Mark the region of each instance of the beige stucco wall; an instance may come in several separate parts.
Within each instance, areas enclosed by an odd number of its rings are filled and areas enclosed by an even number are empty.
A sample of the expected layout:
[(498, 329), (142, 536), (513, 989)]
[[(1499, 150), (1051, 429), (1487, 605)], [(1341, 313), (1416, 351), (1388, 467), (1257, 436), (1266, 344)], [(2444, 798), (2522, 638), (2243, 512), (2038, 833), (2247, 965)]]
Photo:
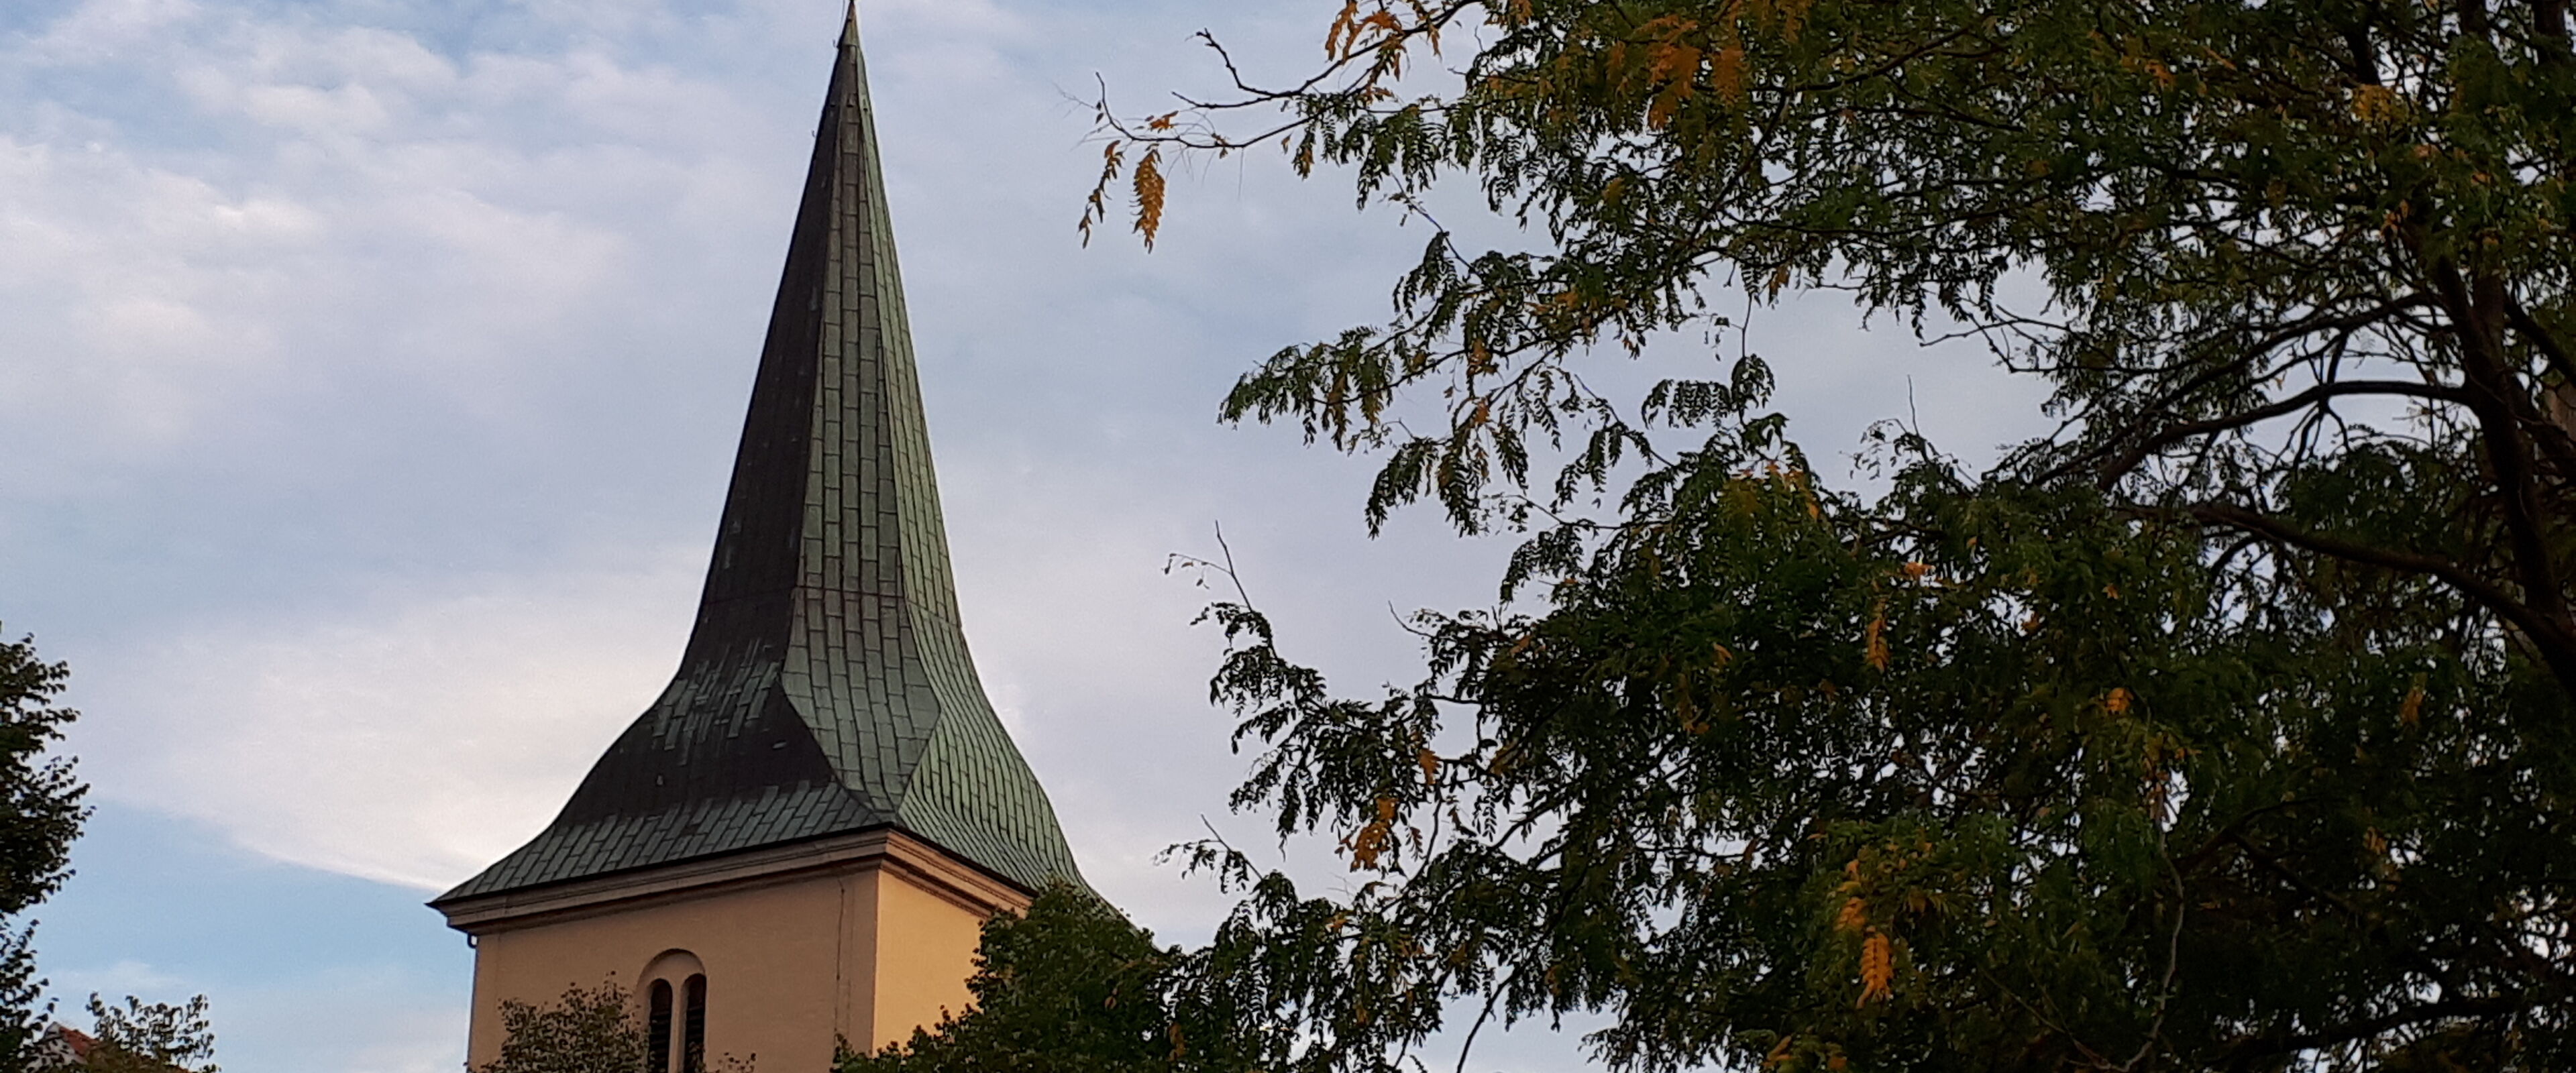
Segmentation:
[(478, 1065), (496, 1058), (502, 1037), (499, 1008), (503, 1000), (550, 1002), (571, 985), (594, 986), (606, 978), (635, 991), (649, 963), (677, 949), (697, 956), (708, 978), (707, 1055), (755, 1056), (761, 1073), (820, 1073), (828, 1068), (838, 1038), (871, 1046), (908, 1039), (915, 1026), (935, 1023), (943, 1010), (964, 1010), (971, 996), (966, 987), (986, 910), (898, 869), (873, 868), (688, 892), (481, 933), (478, 937), (468, 1061)]
[(932, 890), (894, 874), (880, 873), (889, 877), (877, 890), (877, 924), (875, 936), (878, 956), (870, 1042), (876, 1047), (909, 1039), (916, 1026), (935, 1025), (946, 1013), (962, 1012), (972, 1004), (967, 982), (979, 944), (983, 917)]

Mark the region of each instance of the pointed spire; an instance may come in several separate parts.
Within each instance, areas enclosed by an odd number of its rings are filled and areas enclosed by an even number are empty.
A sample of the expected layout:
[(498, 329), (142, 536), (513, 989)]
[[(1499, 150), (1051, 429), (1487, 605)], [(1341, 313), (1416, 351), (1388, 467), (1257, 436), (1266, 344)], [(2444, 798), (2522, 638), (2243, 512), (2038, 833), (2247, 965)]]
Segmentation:
[(981, 688), (961, 630), (853, 8), (844, 27), (693, 633), (675, 680), (596, 765), (553, 826), (442, 901), (872, 827), (898, 826), (1027, 888), (1053, 875), (1080, 879), (1044, 793), (1002, 728)]

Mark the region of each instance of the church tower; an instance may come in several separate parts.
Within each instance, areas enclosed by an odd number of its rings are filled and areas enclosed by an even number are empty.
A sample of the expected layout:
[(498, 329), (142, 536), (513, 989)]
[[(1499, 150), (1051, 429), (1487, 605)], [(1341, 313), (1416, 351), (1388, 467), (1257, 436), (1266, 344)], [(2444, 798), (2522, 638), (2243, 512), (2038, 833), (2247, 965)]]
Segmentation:
[(1003, 729), (979, 683), (960, 624), (853, 11), (842, 36), (695, 623), (676, 678), (600, 759), (553, 822), (532, 841), (431, 903), (477, 945), (469, 1060), (478, 1065), (498, 1056), (503, 1001), (538, 1002), (612, 977), (639, 997), (656, 1053), (645, 1073), (698, 1073), (719, 1055), (755, 1056), (762, 1071), (825, 1070), (838, 1040), (871, 1050), (962, 1008), (983, 920), (1020, 907), (1049, 879), (1081, 880), (1045, 793)]

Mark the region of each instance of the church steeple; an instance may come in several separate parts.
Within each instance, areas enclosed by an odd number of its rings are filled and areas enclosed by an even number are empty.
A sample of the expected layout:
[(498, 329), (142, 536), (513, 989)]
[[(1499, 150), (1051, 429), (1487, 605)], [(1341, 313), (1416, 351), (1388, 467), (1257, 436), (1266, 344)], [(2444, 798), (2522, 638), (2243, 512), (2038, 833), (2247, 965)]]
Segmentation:
[(970, 660), (960, 624), (854, 13), (844, 27), (696, 621), (676, 679), (598, 762), (560, 815), (534, 840), (433, 904), (882, 827), (900, 829), (1027, 890), (1054, 876), (1080, 880), (1045, 794), (997, 720)]

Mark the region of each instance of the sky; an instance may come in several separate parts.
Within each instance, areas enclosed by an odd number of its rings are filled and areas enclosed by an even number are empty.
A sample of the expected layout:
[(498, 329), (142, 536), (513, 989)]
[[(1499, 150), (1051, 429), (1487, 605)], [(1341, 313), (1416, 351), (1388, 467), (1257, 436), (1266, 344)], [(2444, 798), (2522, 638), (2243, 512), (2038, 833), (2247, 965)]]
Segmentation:
[[(0, 627), (73, 666), (71, 743), (97, 807), (67, 890), (35, 913), (43, 967), (59, 997), (211, 998), (223, 1066), (239, 1072), (455, 1070), (462, 1057), (470, 951), (422, 902), (530, 837), (675, 669), (717, 514), (841, 16), (840, 0), (14, 0), (0, 7)], [(1358, 511), (1371, 464), (1302, 445), (1292, 429), (1219, 426), (1216, 400), (1260, 356), (1383, 315), (1390, 282), (1428, 235), (1387, 210), (1357, 211), (1342, 177), (1299, 183), (1266, 156), (1194, 164), (1176, 177), (1161, 240), (1150, 254), (1114, 227), (1085, 248), (1073, 227), (1100, 160), (1088, 105), (1102, 87), (1140, 113), (1221, 74), (1191, 34), (1213, 29), (1252, 70), (1292, 76), (1311, 64), (1338, 1), (869, 0), (861, 14), (896, 230), (967, 630), (988, 691), (1052, 798), (1090, 882), (1169, 941), (1205, 935), (1225, 900), (1157, 855), (1212, 828), (1260, 845), (1263, 818), (1227, 814), (1224, 795), (1245, 769), (1205, 691), (1221, 640), (1192, 619), (1211, 596), (1169, 557), (1214, 554), (1220, 524), (1252, 596), (1281, 623), (1285, 647), (1356, 691), (1412, 676), (1402, 611), (1489, 604), (1503, 540), (1459, 541), (1430, 513), (1407, 513), (1372, 540)], [(1821, 460), (1847, 456), (1870, 421), (1906, 415), (1969, 458), (2039, 429), (2037, 392), (1960, 347), (1928, 349), (1830, 298), (1760, 312), (1745, 345), (1772, 358), (1794, 430)], [(1477, 1063), (1533, 1071), (1580, 1064), (1570, 1040), (1516, 1032)], [(1708, 368), (1705, 342), (1665, 340), (1634, 375)]]

